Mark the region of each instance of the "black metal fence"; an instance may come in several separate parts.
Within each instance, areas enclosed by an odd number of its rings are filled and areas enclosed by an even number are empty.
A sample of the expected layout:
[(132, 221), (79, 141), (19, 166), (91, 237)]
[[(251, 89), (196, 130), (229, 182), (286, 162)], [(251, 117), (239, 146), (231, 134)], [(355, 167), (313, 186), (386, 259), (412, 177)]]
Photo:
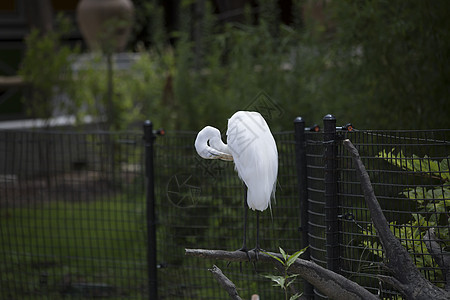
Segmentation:
[[(32, 297), (85, 297), (173, 299), (227, 299), (226, 295), (206, 270), (216, 263), (236, 285), (243, 299), (248, 299), (255, 292), (263, 299), (279, 299), (283, 294), (260, 274), (278, 272), (271, 267), (261, 264), (213, 262), (184, 255), (184, 248), (200, 248), (234, 250), (241, 247), (244, 185), (237, 176), (232, 163), (214, 160), (203, 160), (196, 155), (193, 145), (196, 132), (174, 132), (157, 138), (149, 123), (145, 125), (145, 141), (143, 132), (125, 133), (90, 133), (31, 131), (0, 131), (0, 299), (18, 299)], [(450, 130), (408, 131), (359, 131), (336, 127), (336, 119), (327, 115), (323, 132), (308, 131), (302, 119), (295, 119), (295, 131), (275, 133), (279, 154), (279, 171), (276, 203), (261, 215), (260, 238), (263, 249), (278, 252), (278, 246), (291, 253), (309, 244), (308, 258), (353, 280), (375, 293), (380, 293), (385, 297), (396, 297), (396, 292), (378, 281), (375, 274), (386, 273), (381, 267), (384, 253), (374, 231), (350, 157), (341, 145), (342, 138), (349, 138), (358, 148), (371, 178), (375, 191), (396, 236), (400, 238), (425, 276), (435, 284), (444, 285), (442, 272), (431, 257), (422, 239), (428, 228), (435, 228), (444, 252), (449, 250), (448, 220), (450, 199), (449, 170)], [(255, 241), (255, 215), (249, 212), (249, 247)], [(307, 284), (301, 283), (297, 288), (317, 297), (321, 295)]]
[[(305, 152), (304, 166), (307, 178), (303, 184), (302, 210), (309, 212), (303, 216), (302, 228), (305, 234), (302, 241), (310, 246), (310, 259), (351, 279), (384, 298), (397, 298), (398, 294), (392, 287), (383, 285), (376, 277), (377, 274), (391, 275), (381, 266), (385, 256), (375, 232), (350, 156), (342, 145), (341, 140), (348, 138), (355, 144), (368, 171), (374, 190), (394, 233), (411, 254), (416, 265), (427, 279), (442, 288), (445, 283), (441, 269), (432, 258), (426, 246), (425, 233), (432, 228), (437, 232), (443, 255), (448, 255), (450, 240), (449, 234), (450, 184), (450, 130), (394, 131), (368, 131), (348, 130), (348, 126), (336, 127), (336, 120), (330, 114), (324, 118), (324, 132), (319, 134), (301, 130), (302, 126), (297, 124), (297, 140), (298, 148)], [(304, 292), (320, 296), (319, 292), (307, 287)]]
[(147, 295), (146, 220), (144, 195), (142, 134), (125, 134), (31, 131), (1, 131), (0, 139), (0, 299), (81, 297), (141, 297)]

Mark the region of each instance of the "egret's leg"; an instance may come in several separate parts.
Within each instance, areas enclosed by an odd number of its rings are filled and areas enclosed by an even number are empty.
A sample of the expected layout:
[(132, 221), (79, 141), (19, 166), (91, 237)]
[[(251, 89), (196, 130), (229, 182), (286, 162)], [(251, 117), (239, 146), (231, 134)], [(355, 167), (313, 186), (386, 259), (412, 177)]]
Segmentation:
[(259, 220), (260, 212), (258, 211), (256, 211), (256, 219), (257, 217), (256, 224), (256, 245), (255, 249), (259, 250), (260, 249), (259, 240)]
[(256, 259), (258, 259), (258, 254), (261, 250), (259, 242), (259, 221), (260, 211), (256, 210), (256, 245), (254, 249), (252, 249), (255, 253)]
[(239, 250), (244, 252), (248, 252), (247, 245), (246, 247), (247, 228), (248, 211), (247, 198), (247, 188), (244, 184), (244, 201), (243, 205), (244, 213), (244, 217), (243, 236), (243, 242), (242, 246)]
[(247, 188), (245, 185), (244, 192), (244, 203), (243, 207), (244, 211), (244, 219), (243, 238), (243, 242), (242, 247), (237, 251), (242, 251), (246, 253), (249, 260), (250, 261), (251, 259), (249, 254), (248, 253), (247, 244), (246, 246), (247, 228), (248, 213), (247, 196)]
[(244, 218), (243, 235), (243, 241), (242, 246), (240, 250), (243, 251), (247, 252), (246, 240), (247, 234), (248, 210), (246, 203), (246, 198), (244, 201)]

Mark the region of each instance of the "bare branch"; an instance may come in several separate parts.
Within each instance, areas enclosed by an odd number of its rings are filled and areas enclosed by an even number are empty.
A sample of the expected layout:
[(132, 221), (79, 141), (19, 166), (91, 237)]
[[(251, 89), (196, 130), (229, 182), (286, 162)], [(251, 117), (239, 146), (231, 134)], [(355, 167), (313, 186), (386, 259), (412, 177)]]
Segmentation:
[(450, 299), (450, 293), (433, 285), (427, 280), (422, 275), (418, 270), (408, 252), (390, 230), (389, 225), (384, 215), (376, 197), (368, 174), (357, 150), (350, 140), (346, 139), (343, 144), (352, 156), (357, 174), (360, 180), (366, 203), (370, 211), (371, 218), (386, 254), (388, 260), (387, 265), (394, 273), (394, 275), (400, 284), (395, 286), (408, 298), (413, 299)]
[(450, 291), (450, 253), (444, 252), (437, 242), (437, 237), (436, 237), (434, 228), (430, 228), (426, 233), (423, 238), (423, 240), (429, 252), (432, 256), (443, 272), (444, 278), (446, 282), (445, 289), (446, 291)]
[[(324, 268), (312, 262), (301, 259), (297, 259), (295, 263), (289, 269), (312, 284), (324, 294), (333, 299), (340, 299), (344, 300), (353, 299), (378, 299), (376, 296), (354, 282), (338, 274)], [(200, 257), (207, 259), (222, 260), (237, 262), (249, 262), (247, 254), (241, 251), (234, 251), (230, 252), (222, 250), (190, 249), (186, 249), (186, 255)], [(265, 263), (271, 263), (278, 267), (282, 267), (280, 263), (268, 255), (263, 253), (259, 253), (258, 258), (258, 262)], [(250, 251), (249, 254), (252, 261), (256, 258), (253, 251)], [(269, 253), (271, 254), (282, 259), (281, 253)]]
[(213, 275), (214, 277), (225, 290), (230, 295), (231, 299), (238, 300), (242, 300), (238, 294), (236, 288), (235, 284), (224, 275), (220, 268), (219, 269), (216, 265), (212, 265), (214, 266), (209, 270)]

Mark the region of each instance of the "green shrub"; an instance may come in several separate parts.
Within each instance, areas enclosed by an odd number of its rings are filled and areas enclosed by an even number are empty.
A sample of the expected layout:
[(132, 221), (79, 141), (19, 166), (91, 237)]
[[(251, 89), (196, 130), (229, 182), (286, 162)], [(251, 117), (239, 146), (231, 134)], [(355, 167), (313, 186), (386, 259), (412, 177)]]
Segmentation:
[[(236, 110), (265, 109), (254, 104), (262, 93), (278, 109), (276, 114), (271, 114), (267, 121), (273, 130), (292, 128), (292, 120), (297, 116), (302, 116), (310, 123), (319, 123), (325, 114), (332, 113), (344, 123), (351, 122), (358, 128), (387, 129), (450, 128), (450, 102), (448, 101), (450, 72), (449, 58), (450, 54), (449, 19), (446, 14), (450, 7), (450, 2), (444, 0), (408, 3), (401, 1), (334, 1), (319, 5), (320, 13), (316, 14), (318, 4), (308, 1), (294, 3), (292, 11), (293, 25), (282, 24), (277, 17), (277, 2), (273, 0), (260, 1), (260, 14), (255, 21), (249, 9), (245, 8), (245, 23), (222, 23), (217, 21), (210, 4), (206, 2), (203, 18), (193, 19), (191, 1), (181, 1), (179, 10), (179, 31), (167, 32), (164, 25), (163, 9), (155, 3), (141, 3), (133, 39), (135, 45), (144, 56), (131, 69), (123, 73), (115, 71), (113, 102), (116, 108), (115, 129), (126, 128), (130, 122), (144, 118), (151, 118), (156, 125), (171, 129), (198, 130), (207, 123), (224, 129), (227, 120)], [(71, 84), (69, 73), (65, 79), (58, 76), (67, 64), (68, 48), (58, 46), (61, 35), (52, 34), (40, 41), (36, 32), (28, 38), (28, 49), (24, 62), (23, 72), (36, 88), (34, 97), (41, 99), (32, 103), (47, 103), (32, 108), (48, 115), (48, 98), (56, 85), (77, 99), (74, 111), (78, 111), (82, 99), (91, 105), (104, 102), (106, 75), (93, 70), (77, 84)], [(40, 59), (56, 48), (55, 55)], [(147, 33), (141, 39), (137, 38), (139, 30)], [(89, 114), (103, 114), (97, 110), (90, 109)]]
[(62, 44), (61, 40), (62, 36), (68, 33), (70, 28), (70, 23), (62, 15), (58, 15), (56, 23), (56, 29), (43, 35), (38, 29), (33, 29), (25, 39), (26, 51), (20, 68), (18, 72), (27, 83), (31, 84), (31, 93), (29, 93), (29, 98), (23, 99), (28, 114), (34, 117), (47, 119), (51, 117), (54, 106), (53, 99), (57, 94), (73, 92), (72, 77), (72, 73), (70, 69), (71, 58), (73, 54), (79, 52), (78, 48), (73, 49), (66, 45)]
[[(429, 268), (436, 268), (436, 272), (429, 272), (430, 281), (443, 281), (442, 272), (436, 265), (428, 250), (424, 241), (424, 237), (428, 229), (435, 228), (437, 238), (442, 241), (443, 251), (447, 251), (450, 246), (449, 242), (449, 221), (448, 217), (450, 204), (450, 178), (449, 161), (447, 157), (440, 161), (431, 160), (426, 156), (422, 158), (417, 156), (407, 157), (401, 152), (398, 153), (382, 151), (378, 155), (389, 163), (405, 171), (418, 176), (436, 181), (440, 184), (418, 186), (407, 188), (401, 192), (401, 195), (417, 203), (417, 211), (411, 213), (410, 221), (404, 224), (398, 224), (398, 222), (390, 222), (390, 228), (394, 235), (401, 240), (402, 244), (411, 254), (417, 267), (424, 269)], [(378, 240), (372, 238), (376, 233), (372, 226), (371, 230), (362, 232), (369, 237), (361, 242), (373, 254), (380, 259), (382, 258), (381, 245)]]

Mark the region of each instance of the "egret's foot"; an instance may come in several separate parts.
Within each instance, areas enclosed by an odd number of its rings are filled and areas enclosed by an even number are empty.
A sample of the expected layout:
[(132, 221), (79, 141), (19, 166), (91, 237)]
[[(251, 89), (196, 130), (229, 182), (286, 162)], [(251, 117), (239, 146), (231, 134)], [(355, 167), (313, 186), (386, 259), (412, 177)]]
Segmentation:
[(257, 263), (259, 259), (259, 253), (265, 250), (262, 249), (258, 246), (256, 246), (256, 247), (250, 250), (250, 251), (254, 253), (254, 259), (252, 261), (254, 272), (257, 273)]
[(259, 253), (265, 251), (258, 246), (256, 246), (256, 247), (250, 250), (251, 252), (252, 250), (255, 254), (255, 260), (257, 261), (259, 258)]
[[(249, 255), (249, 250), (245, 247), (244, 246), (240, 248), (235, 251), (240, 251), (246, 253), (247, 257), (250, 263), (251, 259), (250, 254)], [(240, 264), (240, 269), (242, 273), (242, 262), (238, 263)], [(231, 263), (231, 262), (230, 260), (227, 264), (227, 266), (228, 268)]]
[(251, 261), (251, 258), (249, 254), (249, 250), (244, 246), (242, 247), (241, 248), (236, 250), (236, 251), (240, 251), (246, 253), (248, 260)]
[[(240, 248), (235, 251), (240, 251), (246, 253), (247, 257), (249, 261), (250, 262), (251, 262), (251, 258), (249, 254), (249, 250), (245, 247), (244, 246)], [(239, 262), (240, 270), (242, 274), (242, 262)], [(227, 264), (227, 266), (228, 268), (231, 263), (231, 262), (230, 260)]]

